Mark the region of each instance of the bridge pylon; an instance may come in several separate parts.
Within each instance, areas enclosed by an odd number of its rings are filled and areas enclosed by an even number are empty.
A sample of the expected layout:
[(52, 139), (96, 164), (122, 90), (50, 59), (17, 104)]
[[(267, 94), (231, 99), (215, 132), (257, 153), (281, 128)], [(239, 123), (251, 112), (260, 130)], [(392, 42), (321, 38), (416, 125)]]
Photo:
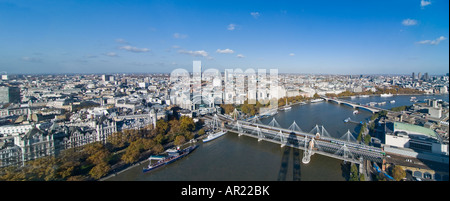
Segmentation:
[(308, 164), (310, 162), (311, 158), (312, 155), (314, 154), (312, 149), (313, 149), (315, 142), (314, 138), (311, 138), (311, 139), (308, 144), (308, 137), (305, 137), (305, 141), (304, 148), (305, 148), (304, 155), (302, 159), (302, 161), (304, 164)]
[(256, 131), (257, 136), (258, 138), (258, 142), (262, 140), (263, 139), (263, 135), (260, 128), (257, 126), (255, 131)]
[(354, 155), (352, 153), (348, 148), (346, 144), (344, 144), (339, 150), (335, 152), (336, 155), (340, 155), (344, 158), (344, 161), (348, 161), (346, 160), (345, 159), (350, 159), (348, 158), (355, 159)]
[(286, 140), (281, 130), (280, 129), (279, 135), (280, 137), (281, 147), (284, 147), (286, 144)]
[(241, 136), (243, 131), (242, 127), (241, 126), (237, 120), (236, 123), (233, 128), (234, 130), (235, 128), (238, 132), (238, 136)]

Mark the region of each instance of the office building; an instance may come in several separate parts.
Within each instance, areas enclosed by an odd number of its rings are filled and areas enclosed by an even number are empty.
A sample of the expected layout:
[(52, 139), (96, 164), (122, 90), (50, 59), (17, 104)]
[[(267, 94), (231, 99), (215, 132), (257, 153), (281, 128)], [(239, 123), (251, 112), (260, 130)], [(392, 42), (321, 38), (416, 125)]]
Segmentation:
[(17, 87), (0, 86), (0, 104), (9, 103), (19, 103), (20, 101), (20, 89)]

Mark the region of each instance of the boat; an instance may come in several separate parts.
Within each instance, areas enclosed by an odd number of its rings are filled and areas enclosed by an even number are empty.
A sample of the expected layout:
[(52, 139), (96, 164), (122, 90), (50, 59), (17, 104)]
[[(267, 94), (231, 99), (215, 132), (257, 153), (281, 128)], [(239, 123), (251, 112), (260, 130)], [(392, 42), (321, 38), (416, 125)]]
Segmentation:
[(226, 134), (228, 132), (224, 131), (219, 131), (219, 132), (207, 134), (209, 135), (204, 139), (203, 138), (203, 142), (208, 142), (218, 138)]
[(381, 94), (380, 97), (390, 97), (394, 96), (390, 93), (388, 94)]
[[(148, 167), (143, 169), (143, 173), (149, 172), (150, 171), (168, 164), (173, 162), (177, 160), (182, 158), (190, 153), (198, 147), (198, 145), (192, 145), (194, 146), (190, 146), (180, 151), (179, 149), (178, 149), (174, 151), (167, 151), (168, 155), (169, 156), (150, 156), (149, 158), (149, 162), (150, 160)], [(157, 160), (157, 162), (152, 164), (153, 159), (154, 160)]]
[(348, 123), (350, 121), (350, 117), (349, 117), (343, 121), (346, 123)]
[(369, 97), (369, 95), (360, 95), (359, 97), (365, 98)]
[(313, 100), (309, 101), (312, 103), (314, 103), (324, 101), (324, 99), (315, 99)]
[(413, 96), (413, 97), (410, 98), (410, 101), (413, 102), (418, 102), (417, 98)]
[(390, 103), (395, 103), (395, 100), (391, 100)]
[(358, 110), (354, 110), (353, 113), (354, 115), (359, 113), (359, 111)]
[[(213, 129), (212, 127), (212, 132), (208, 134), (208, 135), (204, 140), (203, 138), (203, 142), (208, 142), (218, 138), (218, 137), (222, 136), (227, 133), (227, 132), (222, 129), (221, 129), (219, 130), (220, 127), (220, 121), (217, 116), (218, 115), (215, 115), (212, 123)], [(216, 130), (218, 130), (220, 131), (213, 132)]]
[(379, 105), (385, 105), (387, 103), (384, 101), (379, 103), (377, 104)]
[(280, 110), (282, 110), (286, 111), (291, 109), (290, 105), (289, 107), (288, 104), (287, 100), (286, 98), (286, 103), (285, 107)]

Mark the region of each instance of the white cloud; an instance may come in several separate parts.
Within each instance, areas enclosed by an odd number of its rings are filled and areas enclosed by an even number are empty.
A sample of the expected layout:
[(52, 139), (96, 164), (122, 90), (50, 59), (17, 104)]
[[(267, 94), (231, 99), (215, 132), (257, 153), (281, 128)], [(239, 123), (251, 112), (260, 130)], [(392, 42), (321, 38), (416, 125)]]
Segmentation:
[(434, 40), (425, 40), (417, 42), (415, 43), (420, 44), (424, 44), (437, 45), (442, 41), (447, 39), (446, 37), (442, 36)]
[(151, 50), (147, 48), (140, 48), (127, 45), (128, 46), (123, 46), (118, 49), (121, 49), (132, 52), (137, 53), (145, 52), (149, 52)]
[(237, 57), (240, 58), (244, 58), (245, 56), (241, 54), (238, 54)]
[(227, 28), (229, 31), (230, 29), (230, 31), (235, 29), (236, 28), (236, 24), (229, 24)]
[(260, 16), (260, 13), (258, 12), (251, 12), (250, 14), (256, 19)]
[(30, 62), (41, 63), (42, 61), (42, 59), (41, 58), (33, 57), (22, 57), (21, 60), (24, 61)]
[(417, 20), (411, 19), (408, 18), (408, 19), (403, 20), (402, 23), (404, 26), (410, 26), (417, 25)]
[(185, 54), (193, 56), (199, 56), (208, 57), (208, 53), (207, 52), (203, 50), (194, 51), (182, 50), (177, 51), (182, 54)]
[(118, 57), (118, 54), (114, 52), (107, 52), (109, 53), (105, 53), (104, 55), (112, 57)]
[(421, 1), (421, 7), (424, 8), (424, 7), (429, 5), (432, 3), (430, 1), (422, 0)]
[(295, 54), (294, 53), (290, 53), (289, 56), (295, 56)]
[(217, 49), (216, 51), (217, 53), (226, 54), (232, 54), (235, 52), (233, 50), (226, 48), (228, 49), (220, 50), (222, 49)]
[(174, 33), (173, 36), (174, 38), (179, 39), (183, 39), (189, 37), (187, 35), (178, 33)]
[(126, 40), (119, 38), (115, 40), (117, 43), (125, 44), (129, 44)]

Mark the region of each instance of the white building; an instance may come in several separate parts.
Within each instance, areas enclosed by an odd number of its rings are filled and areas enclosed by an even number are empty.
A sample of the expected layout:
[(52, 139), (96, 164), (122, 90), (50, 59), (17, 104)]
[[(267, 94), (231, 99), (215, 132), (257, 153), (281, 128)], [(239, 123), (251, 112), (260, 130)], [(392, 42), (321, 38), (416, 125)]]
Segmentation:
[(442, 155), (447, 155), (447, 159), (449, 151), (448, 148), (448, 144), (443, 144), (440, 136), (436, 134), (433, 130), (420, 126), (398, 122), (394, 122), (392, 132), (387, 132), (385, 136), (385, 145), (401, 148), (407, 148), (412, 150), (416, 150), (420, 152), (424, 152)]

